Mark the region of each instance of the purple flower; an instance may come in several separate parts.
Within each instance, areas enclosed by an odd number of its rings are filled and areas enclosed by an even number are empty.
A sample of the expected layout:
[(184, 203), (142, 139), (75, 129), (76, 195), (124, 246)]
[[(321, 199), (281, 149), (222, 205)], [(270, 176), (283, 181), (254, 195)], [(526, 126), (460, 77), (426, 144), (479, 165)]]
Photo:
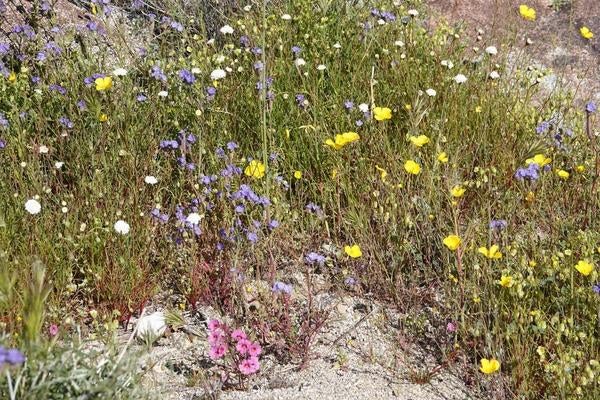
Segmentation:
[(507, 226), (507, 221), (502, 219), (498, 219), (500, 220), (491, 220), (489, 224), (489, 228), (493, 230), (501, 230), (506, 228)]
[(305, 207), (305, 209), (309, 212), (317, 214), (321, 214), (322, 212), (321, 208), (316, 204), (312, 202), (309, 202)]
[(262, 71), (263, 67), (263, 65), (262, 61), (259, 61), (255, 62), (253, 66), (256, 71)]
[(364, 122), (361, 120), (356, 120), (355, 123), (356, 126), (359, 127), (363, 126)]
[(6, 141), (4, 139), (0, 138), (0, 150), (3, 150), (6, 146)]
[(180, 23), (176, 21), (172, 21), (170, 25), (170, 27), (174, 30), (178, 32), (182, 32), (184, 30), (184, 26)]
[(50, 91), (55, 91), (64, 96), (67, 92), (67, 89), (59, 85), (55, 84), (52, 84), (48, 87)]
[(381, 17), (387, 22), (392, 22), (396, 20), (396, 16), (392, 13), (387, 11), (383, 11), (382, 13), (381, 11)]
[(347, 100), (344, 102), (344, 106), (347, 111), (352, 110), (354, 108), (354, 104), (351, 100)]
[(242, 36), (241, 36), (239, 40), (241, 45), (246, 48), (249, 47), (250, 43), (248, 36), (244, 35)]
[(595, 103), (593, 101), (589, 101), (586, 105), (586, 112), (590, 114), (593, 113), (594, 113), (597, 111), (597, 107)]
[(240, 214), (245, 212), (245, 207), (242, 205), (237, 205), (234, 210), (236, 213)]
[(251, 52), (255, 55), (261, 55), (263, 51), (262, 50), (260, 47), (253, 47), (251, 50)]
[(600, 294), (600, 283), (595, 283), (597, 284), (594, 284), (592, 288), (595, 293)]
[(294, 55), (297, 56), (301, 53), (302, 49), (298, 46), (294, 45), (295, 46), (292, 46), (291, 50)]
[(293, 287), (291, 284), (287, 284), (283, 282), (277, 281), (273, 283), (272, 290), (275, 293), (281, 293), (285, 294), (290, 295), (293, 289)]
[(270, 221), (268, 225), (269, 229), (273, 230), (279, 227), (280, 223), (276, 220), (274, 219)]
[(63, 116), (59, 118), (58, 122), (66, 128), (71, 129), (74, 127), (74, 123), (68, 118), (65, 116)]
[(7, 349), (0, 345), (0, 368), (5, 364), (12, 366), (20, 365), (25, 361), (25, 357), (21, 351), (17, 349)]
[(79, 100), (78, 100), (76, 104), (80, 111), (83, 111), (87, 109), (87, 106), (85, 101), (81, 99)]
[(0, 42), (0, 55), (6, 55), (10, 50), (10, 43), (2, 42)]
[(550, 125), (551, 126), (549, 121), (542, 121), (536, 128), (536, 132), (537, 134), (541, 134), (544, 133), (550, 129)]
[(229, 142), (228, 142), (226, 146), (229, 151), (232, 152), (238, 148), (239, 148), (238, 144), (235, 142), (231, 141)]
[(295, 97), (296, 102), (299, 108), (305, 108), (305, 103), (306, 99), (304, 94), (296, 94)]
[(531, 163), (525, 168), (518, 168), (515, 174), (515, 178), (522, 181), (524, 180), (535, 181), (539, 178), (539, 174), (540, 168), (537, 163)]
[(305, 259), (306, 263), (311, 264), (317, 264), (322, 265), (325, 261), (325, 257), (315, 252), (309, 252), (305, 257)]
[(147, 96), (145, 94), (141, 93), (137, 95), (136, 100), (139, 102), (143, 102), (147, 101)]
[(161, 69), (160, 67), (155, 65), (156, 66), (153, 66), (150, 73), (153, 78), (160, 81), (165, 82), (167, 81), (167, 77)]
[(215, 87), (211, 86), (210, 86), (206, 88), (206, 98), (208, 101), (212, 101), (214, 98), (216, 94), (217, 90)]
[(256, 243), (258, 240), (258, 236), (256, 232), (255, 232), (249, 231), (251, 232), (248, 232), (246, 236), (247, 236), (248, 241), (249, 241), (252, 243)]
[(167, 149), (165, 150), (172, 149), (176, 149), (179, 147), (179, 143), (175, 140), (161, 140), (159, 146), (162, 149)]
[(10, 124), (8, 120), (6, 118), (4, 113), (0, 112), (0, 127), (5, 128), (9, 126)]
[(42, 79), (38, 76), (32, 76), (31, 78), (31, 82), (34, 84), (38, 84), (41, 80)]
[(178, 73), (183, 82), (189, 85), (192, 85), (195, 81), (196, 79), (192, 72), (186, 69), (182, 69)]
[(221, 159), (226, 157), (224, 149), (219, 147), (215, 151), (216, 156)]
[(354, 286), (356, 283), (357, 282), (355, 278), (350, 276), (351, 277), (347, 277), (344, 282), (347, 286)]

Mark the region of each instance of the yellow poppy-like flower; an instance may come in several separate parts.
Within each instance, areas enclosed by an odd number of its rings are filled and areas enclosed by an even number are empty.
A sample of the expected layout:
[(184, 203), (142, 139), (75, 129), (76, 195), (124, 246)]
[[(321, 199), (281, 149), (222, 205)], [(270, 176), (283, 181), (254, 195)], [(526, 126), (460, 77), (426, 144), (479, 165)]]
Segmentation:
[(106, 77), (102, 77), (95, 79), (95, 87), (97, 91), (105, 91), (110, 89), (113, 85), (112, 77), (108, 76)]
[(480, 106), (476, 106), (475, 108), (475, 112), (477, 113), (481, 113), (482, 111), (482, 107)]
[(360, 245), (355, 244), (351, 246), (347, 245), (344, 248), (344, 252), (349, 256), (352, 258), (358, 258), (362, 256), (362, 252), (359, 246)]
[(447, 163), (448, 161), (448, 157), (446, 152), (442, 152), (437, 156), (437, 160), (441, 163)]
[(578, 272), (585, 276), (589, 276), (595, 268), (594, 265), (589, 262), (585, 260), (580, 260), (575, 266)]
[(246, 175), (255, 179), (259, 179), (263, 177), (265, 174), (266, 169), (265, 165), (261, 162), (257, 160), (252, 160), (249, 164), (245, 169), (244, 171), (245, 175)]
[(379, 171), (381, 178), (382, 181), (385, 181), (388, 175), (387, 171), (379, 166), (377, 164), (375, 167), (377, 171)]
[(295, 179), (300, 180), (302, 177), (303, 176), (302, 171), (296, 170), (294, 173), (294, 177)]
[(535, 9), (524, 4), (519, 5), (519, 12), (522, 18), (523, 18), (530, 21), (535, 21), (536, 19), (536, 13)]
[(8, 81), (12, 83), (13, 82), (15, 82), (17, 77), (15, 72), (10, 72), (9, 76), (8, 77)]
[(499, 250), (499, 246), (497, 245), (492, 245), (489, 249), (485, 247), (479, 247), (478, 252), (482, 254), (486, 257), (490, 259), (500, 259), (502, 258), (502, 254)]
[(512, 276), (508, 275), (502, 275), (498, 283), (503, 287), (509, 288), (510, 287), (513, 285), (513, 280)]
[(452, 234), (443, 239), (443, 243), (449, 250), (453, 251), (457, 250), (461, 243), (461, 240), (459, 236)]
[(355, 132), (346, 132), (344, 133), (335, 135), (334, 139), (327, 139), (325, 144), (335, 149), (335, 150), (339, 150), (346, 145), (354, 142), (359, 140), (360, 136)]
[(457, 185), (453, 187), (450, 192), (452, 196), (456, 198), (460, 198), (465, 193), (466, 189), (463, 187), (459, 185)]
[(568, 179), (570, 175), (567, 171), (561, 169), (556, 171), (557, 174), (561, 179), (566, 180)]
[(384, 107), (376, 107), (373, 109), (374, 117), (377, 121), (383, 121), (388, 120), (392, 118), (392, 112), (390, 108)]
[(107, 114), (101, 114), (98, 118), (99, 122), (104, 122), (108, 121), (108, 117)]
[(333, 168), (331, 172), (331, 178), (334, 179), (336, 178), (338, 174), (338, 170), (335, 168)]
[(583, 38), (589, 40), (591, 40), (594, 36), (593, 32), (587, 27), (586, 26), (582, 26), (580, 29), (580, 33)]
[(576, 167), (576, 171), (579, 173), (583, 173), (585, 170), (585, 166), (583, 165), (579, 165)]
[(483, 357), (480, 361), (480, 371), (484, 373), (485, 374), (491, 374), (497, 372), (500, 368), (501, 365), (499, 361), (494, 358), (488, 359)]
[(547, 157), (543, 154), (536, 154), (534, 157), (530, 158), (525, 161), (527, 165), (534, 163), (535, 163), (540, 166), (538, 167), (543, 167), (551, 162), (552, 160), (551, 158)]
[(412, 160), (407, 160), (404, 164), (404, 169), (409, 173), (414, 175), (418, 175), (421, 171), (421, 167), (419, 164)]
[(430, 139), (425, 135), (421, 135), (417, 136), (410, 136), (409, 141), (410, 139), (411, 143), (418, 147), (422, 147), (430, 142)]
[(532, 202), (535, 200), (535, 193), (533, 191), (529, 191), (525, 197), (525, 199), (526, 201), (531, 203)]
[(411, 104), (405, 104), (404, 107), (407, 111), (410, 111), (412, 108)]

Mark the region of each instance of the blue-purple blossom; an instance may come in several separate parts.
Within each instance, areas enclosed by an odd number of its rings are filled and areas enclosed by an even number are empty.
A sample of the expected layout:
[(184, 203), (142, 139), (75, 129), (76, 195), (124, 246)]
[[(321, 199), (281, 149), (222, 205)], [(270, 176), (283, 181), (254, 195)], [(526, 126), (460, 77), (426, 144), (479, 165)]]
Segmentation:
[(9, 126), (10, 124), (7, 118), (6, 118), (4, 113), (0, 112), (0, 127), (5, 128)]
[(145, 94), (141, 93), (136, 96), (136, 101), (140, 102), (144, 102), (147, 101), (147, 96)]
[(304, 94), (296, 94), (295, 97), (296, 102), (298, 106), (298, 107), (303, 108), (305, 107), (305, 103), (306, 99)]
[(586, 105), (586, 112), (592, 114), (590, 113), (594, 113), (597, 111), (597, 107), (595, 103), (593, 101), (589, 101)]
[(251, 50), (251, 52), (255, 55), (261, 55), (263, 51), (262, 50), (260, 47), (253, 47)]
[(325, 257), (322, 255), (318, 253), (314, 252), (309, 252), (305, 257), (305, 259), (306, 263), (311, 264), (317, 264), (322, 265), (325, 261)]
[(87, 108), (86, 102), (84, 100), (80, 99), (81, 100), (78, 100), (76, 104), (79, 110), (82, 111), (86, 110)]
[(151, 76), (157, 80), (164, 82), (168, 81), (167, 80), (167, 76), (164, 73), (160, 67), (155, 65), (151, 69), (151, 73), (150, 71)]
[(211, 86), (210, 86), (206, 88), (206, 98), (208, 101), (212, 101), (214, 98), (217, 92), (217, 90), (215, 87)]
[(537, 163), (531, 163), (525, 168), (518, 168), (515, 174), (515, 178), (522, 181), (524, 180), (535, 181), (539, 178), (539, 174), (540, 168)]
[(192, 72), (186, 69), (182, 69), (178, 73), (183, 82), (189, 85), (192, 85), (196, 80), (196, 79)]
[(281, 293), (285, 294), (290, 295), (293, 289), (293, 287), (291, 284), (287, 284), (283, 282), (277, 281), (273, 283), (272, 290), (275, 293)]
[(10, 50), (10, 43), (2, 42), (0, 42), (0, 55), (6, 55)]
[(58, 122), (66, 128), (71, 129), (74, 127), (74, 123), (67, 117), (65, 116), (61, 116), (58, 120)]
[(161, 140), (159, 145), (161, 149), (176, 149), (179, 147), (179, 143), (175, 140)]
[(0, 345), (0, 370), (5, 365), (14, 366), (19, 365), (24, 363), (26, 359), (24, 355), (20, 350), (13, 348), (6, 348)]
[(600, 294), (600, 283), (597, 283), (592, 286), (592, 289), (595, 293)]
[(236, 150), (240, 146), (235, 142), (232, 141), (228, 142), (226, 146), (228, 150), (232, 152)]
[(246, 48), (249, 47), (250, 43), (250, 39), (246, 35), (242, 35), (239, 40), (241, 45)]
[(67, 89), (57, 84), (52, 84), (48, 87), (50, 91), (55, 91), (64, 96), (67, 92)]
[(508, 224), (507, 225), (507, 221), (503, 219), (499, 219), (497, 220), (491, 220), (489, 224), (489, 228), (493, 230), (501, 230), (506, 228)]
[(346, 110), (352, 110), (354, 108), (354, 104), (351, 100), (347, 100), (344, 102), (344, 106)]
[(256, 232), (255, 232), (249, 231), (246, 236), (249, 242), (250, 241), (252, 243), (256, 243), (258, 240), (258, 236)]
[(295, 45), (293, 46), (292, 46), (291, 50), (294, 55), (297, 56), (301, 53), (302, 49), (299, 46)]
[(536, 133), (539, 134), (545, 133), (545, 132), (549, 130), (551, 125), (549, 121), (542, 121), (536, 128)]
[(273, 230), (279, 227), (280, 224), (278, 220), (272, 219), (268, 224), (269, 229)]

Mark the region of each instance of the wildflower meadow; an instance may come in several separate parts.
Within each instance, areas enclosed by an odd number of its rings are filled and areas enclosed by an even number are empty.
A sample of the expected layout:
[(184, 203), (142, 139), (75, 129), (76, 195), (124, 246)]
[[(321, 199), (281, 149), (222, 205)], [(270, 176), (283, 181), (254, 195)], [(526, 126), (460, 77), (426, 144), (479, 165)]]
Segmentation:
[[(524, 399), (600, 399), (600, 187), (599, 99), (583, 97), (565, 85), (548, 92), (541, 83), (551, 71), (531, 61), (527, 43), (502, 41), (441, 20), (432, 23), (426, 3), (419, 0), (215, 1), (155, 0), (0, 0), (0, 381), (0, 399), (152, 399), (137, 358), (156, 349), (156, 338), (186, 329), (186, 317), (202, 315), (199, 331), (188, 333), (204, 354), (202, 381), (242, 397), (266, 371), (264, 362), (290, 363), (301, 369), (312, 363), (314, 347), (336, 312), (318, 302), (322, 295), (371, 299), (400, 314), (403, 337), (428, 349), (434, 361), (416, 381), (426, 385), (439, 369), (460, 375), (471, 394), (465, 398)], [(535, 3), (510, 6), (521, 30), (533, 29), (538, 20)], [(582, 46), (598, 45), (589, 21), (572, 27)]]

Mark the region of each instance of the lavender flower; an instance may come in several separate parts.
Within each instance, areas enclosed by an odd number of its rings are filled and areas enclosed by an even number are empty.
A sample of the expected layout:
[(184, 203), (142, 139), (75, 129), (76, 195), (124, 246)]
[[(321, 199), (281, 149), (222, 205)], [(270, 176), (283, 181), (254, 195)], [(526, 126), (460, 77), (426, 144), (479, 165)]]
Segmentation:
[(6, 141), (4, 139), (0, 138), (0, 150), (2, 150), (6, 148)]
[(64, 96), (67, 92), (67, 89), (59, 85), (55, 84), (53, 84), (49, 85), (49, 91), (55, 91)]
[(506, 228), (507, 226), (507, 221), (502, 219), (498, 219), (500, 220), (491, 220), (489, 224), (489, 228), (493, 230), (501, 230)]
[(293, 45), (295, 46), (292, 46), (291, 50), (295, 57), (296, 55), (296, 57), (301, 53), (302, 49), (299, 46)]
[(14, 366), (19, 365), (25, 362), (25, 356), (20, 350), (12, 348), (13, 349), (6, 348), (0, 345), (0, 369), (5, 365)]
[(10, 124), (7, 118), (6, 118), (4, 113), (0, 112), (0, 127), (5, 128), (9, 126)]
[(208, 101), (212, 101), (214, 98), (216, 94), (217, 90), (215, 87), (211, 86), (210, 86), (206, 88), (206, 98)]
[(65, 116), (63, 116), (59, 118), (58, 122), (66, 128), (71, 129), (74, 127), (74, 123), (67, 117)]
[(186, 69), (183, 69), (179, 71), (179, 76), (185, 84), (192, 85), (196, 80), (195, 76), (192, 73), (192, 72)]
[(228, 142), (226, 146), (229, 151), (232, 152), (236, 150), (240, 146), (235, 142), (232, 141)]
[(593, 101), (589, 101), (586, 105), (586, 112), (590, 114), (593, 113), (594, 113), (597, 111), (597, 107), (595, 103)]
[(246, 48), (249, 47), (250, 43), (250, 39), (246, 35), (242, 35), (239, 40), (241, 45)]
[(315, 252), (309, 252), (305, 257), (305, 259), (306, 263), (311, 264), (317, 264), (322, 265), (325, 261), (325, 257)]
[(153, 66), (150, 73), (153, 78), (160, 81), (165, 82), (167, 81), (167, 77), (161, 69), (160, 67), (155, 65), (156, 66)]
[(600, 283), (595, 283), (597, 284), (594, 284), (592, 288), (595, 293), (600, 294)]
[(291, 284), (287, 284), (283, 282), (277, 281), (273, 283), (272, 290), (275, 293), (281, 293), (285, 294), (290, 295), (293, 289), (293, 287)]
[(349, 111), (353, 109), (354, 107), (354, 103), (350, 100), (346, 100), (344, 103), (344, 105), (345, 109)]
[(299, 108), (305, 108), (305, 103), (306, 99), (304, 94), (296, 94), (295, 97), (296, 102)]
[(518, 168), (515, 174), (515, 178), (522, 181), (524, 180), (535, 181), (539, 178), (539, 174), (540, 168), (537, 163), (531, 163), (525, 168)]

